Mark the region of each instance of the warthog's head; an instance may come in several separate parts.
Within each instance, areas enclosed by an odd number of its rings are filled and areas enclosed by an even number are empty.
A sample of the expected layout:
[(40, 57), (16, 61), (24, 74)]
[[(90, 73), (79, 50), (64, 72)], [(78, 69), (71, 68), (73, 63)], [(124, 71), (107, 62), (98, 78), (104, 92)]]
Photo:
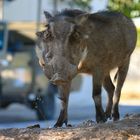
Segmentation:
[(42, 66), (44, 70), (46, 75), (50, 81), (56, 84), (64, 83), (70, 80), (76, 75), (78, 71), (78, 67), (80, 67), (81, 63), (85, 58), (87, 53), (87, 47), (86, 49), (85, 39), (89, 37), (83, 35), (82, 30), (82, 26), (87, 17), (86, 13), (73, 17), (63, 15), (59, 14), (53, 17), (47, 12), (44, 12), (47, 20), (46, 30), (39, 32), (36, 33), (38, 37), (38, 44), (36, 50), (37, 54), (39, 58), (40, 65)]

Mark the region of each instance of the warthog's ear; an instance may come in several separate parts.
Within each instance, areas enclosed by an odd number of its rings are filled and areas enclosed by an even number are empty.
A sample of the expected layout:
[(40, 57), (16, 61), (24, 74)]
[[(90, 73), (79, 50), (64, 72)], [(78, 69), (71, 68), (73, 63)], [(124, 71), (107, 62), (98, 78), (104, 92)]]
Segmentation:
[(45, 16), (47, 21), (49, 21), (52, 17), (52, 16), (49, 12), (45, 11), (44, 10), (44, 14)]
[(81, 25), (85, 23), (87, 20), (90, 14), (88, 13), (84, 13), (86, 14), (82, 14), (76, 17), (75, 20), (75, 21), (77, 25)]

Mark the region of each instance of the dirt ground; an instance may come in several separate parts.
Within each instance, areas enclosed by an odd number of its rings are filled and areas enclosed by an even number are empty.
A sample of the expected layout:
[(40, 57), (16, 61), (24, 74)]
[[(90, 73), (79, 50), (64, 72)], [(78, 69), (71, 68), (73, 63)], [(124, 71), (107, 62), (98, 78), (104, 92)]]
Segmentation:
[(82, 123), (77, 126), (74, 126), (66, 128), (49, 128), (43, 129), (39, 128), (39, 125), (38, 125), (31, 127), (19, 129), (15, 129), (11, 128), (11, 129), (0, 130), (0, 140), (140, 140), (140, 114), (133, 114), (129, 115), (125, 115), (127, 116), (123, 119), (119, 121), (115, 122), (110, 122), (112, 121), (102, 124), (97, 124), (94, 122), (89, 120)]

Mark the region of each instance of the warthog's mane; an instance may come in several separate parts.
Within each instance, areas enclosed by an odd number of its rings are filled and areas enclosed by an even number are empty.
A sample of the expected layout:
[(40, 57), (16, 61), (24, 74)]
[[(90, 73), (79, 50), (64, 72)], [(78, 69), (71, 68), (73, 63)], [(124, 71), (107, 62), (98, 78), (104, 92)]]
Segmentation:
[(102, 11), (95, 13), (90, 14), (89, 19), (93, 20), (97, 20), (105, 22), (110, 22), (108, 21), (112, 20), (112, 18), (115, 18), (120, 16), (123, 14), (113, 11), (109, 12), (111, 11), (105, 10), (107, 11)]
[[(88, 19), (91, 20), (99, 20), (101, 22), (110, 22), (110, 20), (113, 20), (111, 19), (119, 16), (122, 15), (122, 14), (115, 11), (109, 12), (111, 11), (105, 10), (105, 11), (101, 11), (96, 13), (89, 13), (89, 15)], [(64, 10), (60, 11), (62, 12), (58, 12), (54, 15), (54, 19), (57, 18), (62, 17), (60, 16), (64, 16), (68, 17), (73, 18), (82, 14), (86, 14), (87, 13), (88, 15), (88, 12), (79, 10), (77, 9), (71, 10), (73, 9), (66, 9)]]
[(86, 13), (87, 12), (76, 9), (72, 10), (73, 9), (65, 9), (60, 12), (57, 12), (54, 17), (66, 16), (71, 17), (75, 17), (82, 14)]

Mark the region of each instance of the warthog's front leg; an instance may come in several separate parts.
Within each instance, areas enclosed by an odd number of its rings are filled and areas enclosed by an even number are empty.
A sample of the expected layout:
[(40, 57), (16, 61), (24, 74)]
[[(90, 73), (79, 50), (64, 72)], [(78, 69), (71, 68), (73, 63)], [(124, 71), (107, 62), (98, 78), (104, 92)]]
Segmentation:
[(115, 89), (114, 84), (113, 84), (111, 79), (110, 76), (111, 75), (109, 75), (105, 77), (103, 84), (104, 87), (107, 92), (108, 96), (108, 101), (105, 113), (106, 117), (106, 118), (110, 118), (111, 120), (111, 114), (113, 102), (113, 98), (114, 90)]
[(58, 87), (59, 93), (59, 97), (61, 101), (61, 109), (59, 117), (55, 125), (53, 126), (56, 127), (61, 127), (63, 124), (64, 122), (67, 127), (68, 118), (67, 115), (68, 101), (69, 98), (70, 86), (72, 84), (68, 83), (66, 84), (59, 86)]
[(101, 122), (105, 122), (106, 120), (105, 114), (102, 106), (101, 95), (101, 90), (103, 78), (102, 77), (98, 72), (97, 74), (92, 77), (94, 77), (93, 80), (94, 78), (93, 87), (93, 98), (95, 103), (96, 115), (96, 119), (97, 123)]

